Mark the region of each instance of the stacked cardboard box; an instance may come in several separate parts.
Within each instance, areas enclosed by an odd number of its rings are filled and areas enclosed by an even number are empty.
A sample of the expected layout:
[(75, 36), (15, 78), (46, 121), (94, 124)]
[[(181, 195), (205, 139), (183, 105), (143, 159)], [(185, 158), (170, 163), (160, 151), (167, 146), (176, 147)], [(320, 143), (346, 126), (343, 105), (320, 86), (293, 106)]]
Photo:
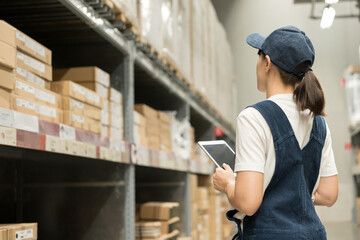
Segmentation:
[[(54, 80), (59, 81), (70, 80), (74, 82), (93, 91), (102, 97), (104, 102), (103, 107), (101, 111), (101, 134), (108, 137), (109, 131), (109, 118), (110, 120), (108, 101), (107, 101), (109, 93), (110, 81), (110, 75), (99, 68), (94, 66), (87, 66), (85, 67), (77, 67), (58, 69), (54, 69)], [(74, 103), (75, 107), (80, 105), (78, 103)], [(76, 100), (66, 99), (67, 102)], [(92, 108), (88, 106), (84, 106), (84, 108)], [(79, 115), (78, 109), (80, 108), (75, 108), (77, 112)], [(85, 109), (85, 115), (88, 109)], [(98, 120), (98, 115), (95, 120)]]
[(171, 117), (164, 113), (159, 111), (158, 114), (159, 123), (160, 139), (160, 150), (165, 152), (170, 153), (172, 152), (171, 137)]
[(158, 115), (157, 111), (144, 104), (136, 104), (135, 106), (135, 110), (145, 117), (146, 121), (146, 136), (148, 140), (148, 147), (155, 150), (160, 150), (160, 135), (159, 122)]
[(123, 138), (123, 114), (122, 99), (122, 95), (120, 92), (113, 88), (109, 88), (108, 97), (109, 107), (108, 105), (109, 111), (109, 131), (108, 135), (113, 138), (122, 140)]
[(136, 111), (134, 111), (133, 116), (133, 120), (134, 124), (133, 128), (134, 134), (134, 140), (135, 144), (146, 147), (148, 147), (148, 139), (146, 133), (146, 121), (145, 117), (138, 112)]
[(356, 164), (359, 165), (360, 165), (360, 147), (359, 146), (355, 146), (355, 156)]
[(103, 100), (101, 96), (90, 90), (69, 80), (62, 81), (56, 81), (51, 84), (51, 89), (56, 92), (63, 96), (63, 122), (68, 125), (79, 128), (96, 133), (100, 133), (101, 129), (101, 112), (103, 105)]
[(48, 90), (52, 78), (51, 55), (51, 51), (15, 28), (3, 21), (0, 21), (0, 29), (2, 33), (0, 40), (0, 95), (1, 101), (0, 106), (36, 116), (40, 118), (60, 123), (62, 122), (61, 97), (57, 94)]
[(37, 232), (38, 228), (37, 223), (21, 223), (19, 224), (0, 224), (0, 240), (16, 240), (20, 239), (33, 240), (37, 240), (38, 236)]
[(212, 176), (203, 176), (191, 175), (190, 178), (191, 200), (191, 208), (192, 236), (193, 239), (211, 239), (215, 240), (228, 239), (231, 237), (224, 238), (225, 234), (229, 235), (233, 233), (233, 224), (225, 219), (226, 211), (230, 209), (230, 206), (225, 195), (215, 190), (212, 183)]
[(179, 217), (179, 203), (175, 202), (148, 202), (140, 205), (140, 211), (139, 216), (140, 220), (136, 224), (136, 239), (162, 240), (169, 239), (175, 239), (180, 234), (179, 229), (180, 218)]

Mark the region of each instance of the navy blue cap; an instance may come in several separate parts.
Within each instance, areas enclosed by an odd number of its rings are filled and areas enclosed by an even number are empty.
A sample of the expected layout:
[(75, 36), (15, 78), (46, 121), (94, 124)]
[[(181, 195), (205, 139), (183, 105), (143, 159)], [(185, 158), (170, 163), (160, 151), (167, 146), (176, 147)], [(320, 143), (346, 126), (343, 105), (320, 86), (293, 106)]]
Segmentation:
[(293, 26), (287, 26), (274, 30), (270, 35), (266, 37), (257, 33), (252, 34), (248, 36), (246, 40), (249, 45), (264, 52), (264, 54), (269, 56), (272, 62), (280, 68), (287, 72), (292, 73), (298, 76), (303, 76), (304, 73), (298, 71), (296, 68), (299, 64), (305, 61), (309, 61), (311, 66), (313, 65), (315, 57), (315, 50), (310, 39), (306, 36), (304, 32), (297, 28)]

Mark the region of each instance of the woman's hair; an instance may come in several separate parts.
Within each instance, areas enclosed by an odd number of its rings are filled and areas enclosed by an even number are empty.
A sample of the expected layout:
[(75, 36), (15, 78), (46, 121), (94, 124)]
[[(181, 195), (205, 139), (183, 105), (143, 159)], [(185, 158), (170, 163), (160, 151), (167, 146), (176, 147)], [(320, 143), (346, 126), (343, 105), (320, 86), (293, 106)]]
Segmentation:
[[(296, 102), (298, 107), (302, 110), (308, 109), (315, 115), (325, 115), (324, 111), (325, 103), (324, 94), (321, 86), (317, 78), (311, 69), (310, 62), (306, 61), (299, 64), (296, 68), (297, 71), (304, 74), (300, 76), (285, 71), (275, 65), (279, 71), (281, 79), (285, 85), (291, 85), (295, 87), (294, 94), (294, 98)], [(258, 54), (262, 57), (265, 57), (265, 54), (260, 50)]]

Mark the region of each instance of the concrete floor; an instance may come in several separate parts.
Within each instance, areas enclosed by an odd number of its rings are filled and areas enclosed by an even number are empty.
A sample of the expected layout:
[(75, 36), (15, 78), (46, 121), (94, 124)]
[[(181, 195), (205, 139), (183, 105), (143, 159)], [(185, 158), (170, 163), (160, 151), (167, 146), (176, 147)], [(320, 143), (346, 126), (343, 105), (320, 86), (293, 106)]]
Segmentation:
[(327, 233), (327, 239), (330, 240), (360, 240), (360, 228), (356, 227), (357, 226), (350, 222), (341, 222), (337, 223), (324, 223)]

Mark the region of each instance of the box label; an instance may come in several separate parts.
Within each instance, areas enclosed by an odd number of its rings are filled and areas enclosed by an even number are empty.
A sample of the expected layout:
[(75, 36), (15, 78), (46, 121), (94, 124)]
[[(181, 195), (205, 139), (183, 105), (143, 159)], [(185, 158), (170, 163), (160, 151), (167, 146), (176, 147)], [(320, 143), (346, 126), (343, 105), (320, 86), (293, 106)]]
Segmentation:
[(84, 89), (81, 87), (77, 85), (73, 84), (72, 85), (72, 89), (73, 91), (78, 93), (84, 96), (86, 95), (85, 89)]
[(38, 114), (54, 118), (56, 118), (57, 114), (57, 112), (55, 108), (45, 106), (41, 105), (37, 105), (36, 110), (36, 111)]
[(13, 127), (14, 125), (14, 115), (13, 111), (4, 108), (0, 108), (0, 125), (7, 127)]
[(60, 125), (60, 135), (59, 133), (60, 138), (69, 140), (74, 141), (75, 141), (76, 137), (75, 128), (67, 125), (61, 124)]
[(97, 78), (98, 82), (107, 87), (109, 87), (109, 78), (108, 74), (101, 70), (102, 69), (97, 69)]
[(39, 124), (38, 117), (27, 114), (22, 113), (20, 112), (14, 111), (14, 127), (17, 129), (39, 133)]
[(73, 114), (71, 116), (71, 120), (75, 122), (78, 122), (83, 124), (84, 122), (84, 117)]
[(27, 71), (21, 68), (17, 67), (16, 69), (16, 73), (26, 78), (27, 74)]
[(27, 81), (37, 85), (43, 88), (45, 87), (45, 80), (25, 70), (21, 68), (17, 67), (16, 71), (17, 73), (18, 74), (24, 77), (26, 80)]
[(17, 106), (33, 110), (36, 110), (36, 107), (34, 103), (18, 98), (16, 98), (16, 104)]
[(100, 97), (97, 95), (89, 91), (86, 91), (85, 97), (92, 102), (97, 103), (95, 104), (100, 104)]
[(18, 52), (17, 53), (17, 57), (22, 60), (25, 64), (39, 71), (40, 72), (45, 73), (45, 64), (44, 64), (39, 61), (35, 60), (35, 59), (23, 54), (24, 53)]
[(25, 43), (25, 46), (31, 49), (40, 55), (44, 57), (45, 55), (45, 49), (33, 40), (28, 37), (24, 34), (18, 31), (16, 33), (16, 37), (21, 41)]
[(34, 95), (35, 93), (35, 88), (29, 85), (19, 81), (16, 81), (16, 86), (15, 86), (16, 88), (27, 92)]
[(52, 94), (41, 90), (40, 89), (36, 89), (36, 98), (45, 102), (47, 102), (51, 104), (55, 105), (56, 101), (56, 99), (55, 95)]
[(72, 99), (71, 98), (71, 102), (70, 100), (71, 107), (79, 108), (80, 109), (84, 109), (84, 104), (76, 100)]
[(33, 236), (33, 229), (26, 229), (28, 230), (16, 231), (16, 240), (20, 240), (25, 239), (33, 238), (34, 234)]
[(47, 135), (46, 136), (46, 151), (57, 152), (61, 152), (61, 143), (59, 138), (53, 136)]
[(97, 86), (97, 93), (105, 99), (109, 98), (108, 97), (108, 88), (103, 86), (104, 85), (102, 85), (98, 83), (96, 84)]
[(5, 145), (16, 146), (16, 142), (17, 138), (16, 137), (16, 129), (12, 128), (2, 127), (0, 125), (0, 144)]

